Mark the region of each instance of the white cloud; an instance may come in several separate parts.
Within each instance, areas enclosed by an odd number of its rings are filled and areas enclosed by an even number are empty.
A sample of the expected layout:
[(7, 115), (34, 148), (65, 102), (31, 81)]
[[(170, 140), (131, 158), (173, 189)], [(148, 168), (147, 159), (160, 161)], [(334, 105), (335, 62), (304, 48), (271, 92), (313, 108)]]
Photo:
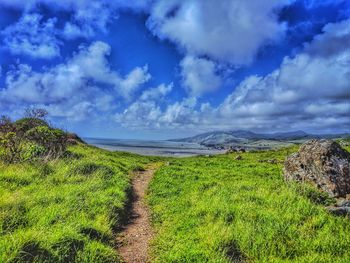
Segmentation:
[[(343, 38), (348, 38), (350, 33), (350, 20), (339, 23), (327, 25), (324, 29), (324, 33), (306, 46), (305, 51), (292, 58), (286, 57), (279, 69), (264, 77), (252, 76), (243, 81), (237, 88), (222, 104), (218, 109), (219, 115), (234, 119), (245, 119), (246, 124), (250, 126), (267, 124), (294, 127), (323, 127), (334, 124), (334, 119), (338, 120), (338, 128), (349, 128), (350, 122), (349, 116), (350, 112), (350, 49), (346, 41), (340, 42)], [(333, 45), (338, 45), (337, 49), (333, 49)], [(320, 122), (321, 117), (324, 121)]]
[(145, 101), (151, 101), (160, 100), (170, 93), (172, 91), (173, 87), (173, 83), (172, 83), (168, 85), (162, 84), (157, 87), (148, 89), (144, 91), (140, 97), (140, 100)]
[(64, 10), (77, 10), (87, 8), (88, 6), (103, 5), (109, 5), (107, 6), (123, 9), (143, 10), (147, 8), (151, 1), (149, 0), (135, 0), (131, 1), (125, 0), (112, 0), (114, 1), (102, 0), (99, 1), (95, 0), (59, 0), (61, 1), (53, 0), (32, 0), (28, 1), (18, 0), (0, 0), (0, 5), (8, 7), (16, 8), (20, 9), (27, 10), (33, 9), (40, 5), (44, 5), (53, 9)]
[(131, 98), (141, 85), (149, 81), (151, 77), (151, 76), (148, 72), (148, 67), (147, 65), (143, 67), (142, 68), (138, 67), (131, 71), (125, 78), (121, 80), (119, 85), (120, 87), (120, 91), (124, 98), (129, 99)]
[(73, 39), (79, 37), (83, 37), (88, 38), (94, 36), (98, 32), (106, 32), (108, 23), (115, 17), (117, 12), (121, 10), (131, 10), (137, 12), (145, 11), (150, 4), (150, 0), (133, 0), (135, 1), (117, 0), (112, 1), (104, 0), (32, 0), (28, 1), (16, 0), (0, 0), (0, 7), (2, 6), (14, 8), (27, 12), (36, 11), (42, 6), (55, 11), (65, 11), (72, 12), (71, 20), (65, 23), (63, 31), (63, 36), (68, 39)]
[(70, 40), (81, 37), (85, 38), (89, 38), (95, 35), (95, 30), (89, 25), (81, 25), (81, 26), (71, 22), (66, 22), (63, 31), (63, 35), (66, 39)]
[(196, 0), (180, 1), (182, 0), (157, 0), (153, 6), (150, 17), (147, 23), (152, 32), (161, 38), (167, 38), (183, 47), (188, 54), (193, 55), (206, 55), (215, 60), (241, 65), (251, 63), (260, 47), (271, 42), (278, 41), (284, 34), (286, 28), (286, 24), (278, 22), (278, 17), (276, 11), (293, 1), (290, 0), (261, 0), (257, 1), (235, 0), (224, 0), (220, 1), (210, 0), (206, 1)]
[(250, 76), (243, 80), (225, 100), (216, 109), (207, 103), (201, 104), (194, 98), (172, 103), (163, 108), (155, 103), (147, 105), (149, 112), (155, 111), (157, 118), (148, 119), (149, 114), (144, 114), (141, 121), (136, 118), (137, 114), (133, 114), (133, 109), (129, 109), (121, 116), (126, 119), (125, 125), (131, 123), (131, 127), (143, 127), (147, 126), (153, 128), (188, 130), (190, 128), (194, 128), (198, 131), (217, 129), (258, 129), (268, 131), (302, 129), (316, 132), (349, 131), (350, 127), (350, 47), (347, 40), (350, 34), (350, 19), (336, 24), (330, 24), (324, 27), (324, 33), (315, 38), (312, 42), (305, 46), (304, 51), (294, 57), (286, 57), (278, 69), (265, 76)]
[(145, 89), (140, 96), (136, 101), (132, 103), (121, 113), (115, 114), (115, 120), (123, 126), (134, 127), (156, 127), (160, 128), (161, 123), (161, 119), (165, 117), (160, 105), (168, 94), (172, 91), (173, 87), (173, 82), (168, 85), (162, 84), (154, 88)]
[(17, 23), (11, 25), (4, 29), (1, 33), (4, 37), (4, 45), (14, 54), (22, 54), (38, 58), (49, 59), (60, 55), (60, 43), (56, 37), (57, 32), (55, 26), (57, 21), (54, 17), (43, 22), (43, 17), (38, 14), (24, 14)]
[(198, 58), (191, 56), (186, 56), (181, 62), (180, 64), (182, 71), (183, 84), (188, 90), (192, 95), (197, 96), (207, 92), (214, 91), (221, 85), (221, 81), (220, 77), (216, 73), (216, 67), (215, 63), (209, 60), (202, 58)]
[(147, 90), (153, 94), (158, 93), (159, 97), (158, 98), (152, 97), (145, 99), (144, 92), (140, 98), (130, 105), (121, 113), (115, 114), (115, 120), (123, 126), (131, 128), (154, 129), (160, 129), (164, 130), (177, 128), (178, 129), (187, 129), (190, 127), (194, 127), (198, 124), (200, 116), (198, 111), (196, 111), (197, 102), (197, 98), (185, 98), (180, 101), (172, 103), (166, 103), (164, 108), (161, 105), (167, 93), (160, 90), (166, 87), (171, 87), (163, 84), (156, 89)]
[(18, 103), (22, 105), (29, 104), (44, 104), (60, 117), (65, 111), (67, 118), (79, 111), (79, 108), (82, 112), (91, 112), (92, 108), (98, 111), (107, 111), (113, 109), (117, 96), (131, 98), (135, 90), (149, 79), (150, 75), (146, 66), (142, 68), (137, 67), (124, 77), (120, 77), (119, 73), (110, 68), (107, 58), (110, 52), (110, 46), (102, 42), (94, 42), (88, 47), (83, 47), (71, 58), (65, 63), (46, 69), (42, 72), (33, 71), (31, 67), (22, 63), (6, 74), (6, 85), (5, 89), (0, 90), (0, 101), (6, 105), (6, 101), (12, 104)]

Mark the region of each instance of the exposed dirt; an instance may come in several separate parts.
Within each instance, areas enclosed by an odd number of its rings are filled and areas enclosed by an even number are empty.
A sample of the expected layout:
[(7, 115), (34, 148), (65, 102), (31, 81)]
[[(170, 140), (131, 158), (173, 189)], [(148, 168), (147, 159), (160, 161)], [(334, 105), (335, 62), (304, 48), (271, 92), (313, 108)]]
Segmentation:
[(128, 220), (121, 233), (117, 236), (118, 252), (122, 259), (126, 263), (143, 263), (151, 261), (148, 254), (149, 243), (153, 236), (152, 228), (150, 222), (150, 215), (144, 199), (146, 191), (155, 171), (152, 168), (145, 171), (139, 171), (135, 173), (132, 183), (132, 188), (133, 194), (130, 214)]

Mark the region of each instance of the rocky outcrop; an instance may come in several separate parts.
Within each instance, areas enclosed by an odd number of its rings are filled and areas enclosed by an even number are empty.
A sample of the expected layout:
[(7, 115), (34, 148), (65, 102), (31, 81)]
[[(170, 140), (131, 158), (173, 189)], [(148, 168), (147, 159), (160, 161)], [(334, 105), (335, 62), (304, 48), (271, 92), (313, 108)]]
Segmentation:
[(67, 133), (67, 143), (70, 145), (75, 145), (80, 143), (85, 144), (85, 143), (77, 134), (73, 133)]
[(350, 154), (346, 151), (336, 142), (329, 140), (311, 140), (301, 146), (298, 152), (291, 155), (286, 159), (284, 169), (284, 175), (287, 180), (294, 180), (302, 182), (309, 182), (315, 185), (322, 190), (328, 193), (332, 197), (346, 197), (347, 194), (350, 194)]

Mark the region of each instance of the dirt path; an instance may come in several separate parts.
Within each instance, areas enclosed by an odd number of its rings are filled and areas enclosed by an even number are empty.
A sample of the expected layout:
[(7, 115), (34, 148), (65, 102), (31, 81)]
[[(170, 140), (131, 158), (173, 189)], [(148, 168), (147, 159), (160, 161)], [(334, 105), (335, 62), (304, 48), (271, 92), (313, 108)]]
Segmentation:
[(144, 199), (146, 191), (155, 171), (152, 169), (147, 169), (149, 170), (136, 172), (132, 182), (133, 197), (129, 219), (122, 232), (117, 236), (118, 250), (119, 254), (126, 263), (142, 263), (149, 262), (148, 252), (149, 242), (153, 235), (149, 216), (149, 212)]

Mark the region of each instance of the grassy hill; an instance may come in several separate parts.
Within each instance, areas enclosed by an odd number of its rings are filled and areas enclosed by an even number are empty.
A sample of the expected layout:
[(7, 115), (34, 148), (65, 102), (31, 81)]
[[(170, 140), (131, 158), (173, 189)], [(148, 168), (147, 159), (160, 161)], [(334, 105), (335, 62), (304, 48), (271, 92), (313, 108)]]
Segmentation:
[(310, 186), (285, 183), (282, 174), (282, 163), (286, 156), (298, 149), (294, 147), (275, 151), (255, 152), (241, 154), (243, 160), (236, 160), (236, 154), (225, 155), (213, 157), (196, 157), (169, 161), (169, 165), (162, 167), (156, 174), (150, 188), (149, 202), (153, 211), (153, 218), (157, 234), (153, 244), (154, 262), (238, 262), (242, 261), (255, 262), (350, 262), (350, 219), (341, 217), (336, 217), (328, 213), (324, 206), (334, 201)]
[(143, 169), (144, 165), (152, 161), (152, 158), (145, 157), (124, 153), (115, 153), (103, 150), (87, 145), (77, 136), (51, 126), (45, 119), (45, 111), (33, 109), (30, 116), (14, 121), (6, 117), (0, 117), (0, 262), (115, 262), (119, 261), (116, 249), (115, 236), (126, 217), (131, 191), (131, 175), (133, 171)]
[(145, 158), (125, 153), (113, 153), (84, 145), (70, 147), (67, 157), (45, 163), (31, 163), (9, 164), (0, 163), (0, 262), (25, 262), (35, 260), (42, 262), (46, 261), (53, 262), (116, 262), (117, 256), (114, 247), (114, 234), (120, 225), (125, 209), (130, 178), (129, 174), (132, 170), (139, 169), (150, 160)]
[[(335, 201), (310, 186), (285, 182), (282, 175), (282, 165), (286, 156), (297, 150), (297, 146), (276, 150), (243, 153), (237, 158), (238, 153), (207, 157), (201, 156), (181, 159), (146, 157), (131, 154), (105, 151), (82, 143), (78, 137), (53, 128), (43, 120), (28, 118), (13, 122), (5, 118), (0, 120), (0, 262), (119, 262), (116, 250), (116, 235), (126, 217), (130, 195), (132, 172), (156, 161), (165, 163), (156, 173), (151, 183), (147, 197), (152, 213), (152, 220), (156, 233), (152, 245), (152, 257), (155, 262), (350, 262), (350, 219), (342, 217), (335, 217), (326, 211), (325, 206)], [(350, 151), (349, 140), (342, 140), (342, 144)]]
[(116, 262), (117, 256), (114, 246), (114, 235), (121, 223), (125, 210), (130, 180), (129, 173), (135, 169), (139, 169), (150, 160), (149, 159), (125, 153), (113, 153), (84, 145), (70, 146), (66, 157), (44, 163), (34, 163), (5, 164), (0, 161), (0, 262), (31, 262), (35, 260), (39, 262)]

